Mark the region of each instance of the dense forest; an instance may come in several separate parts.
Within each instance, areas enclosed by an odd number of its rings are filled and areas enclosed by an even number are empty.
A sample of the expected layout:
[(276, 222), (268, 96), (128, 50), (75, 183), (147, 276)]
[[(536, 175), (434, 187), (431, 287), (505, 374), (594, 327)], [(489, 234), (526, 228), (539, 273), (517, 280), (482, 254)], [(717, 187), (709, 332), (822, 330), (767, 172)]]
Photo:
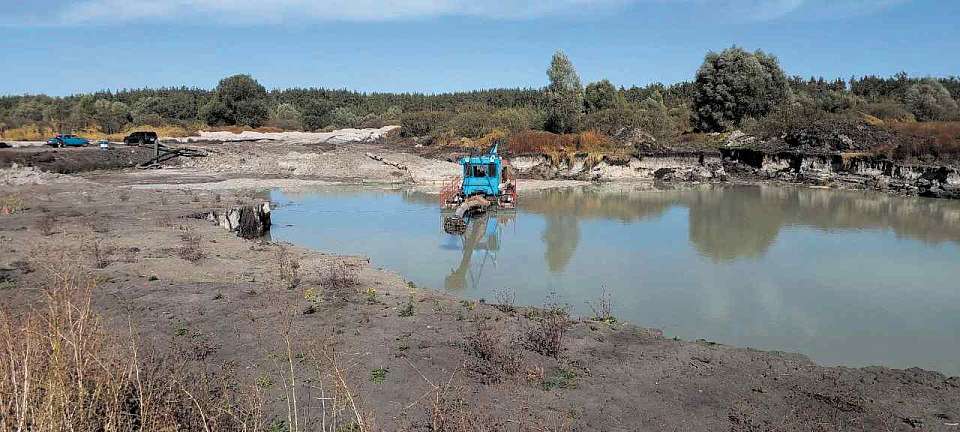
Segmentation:
[(42, 95), (0, 96), (0, 132), (6, 139), (64, 131), (117, 135), (133, 128), (175, 126), (187, 130), (221, 126), (265, 127), (307, 131), (349, 127), (376, 127), (388, 124), (402, 124), (404, 135), (417, 136), (478, 138), (496, 132), (503, 134), (532, 130), (567, 133), (590, 130), (611, 136), (624, 128), (638, 128), (666, 143), (692, 132), (718, 132), (741, 129), (756, 133), (776, 133), (794, 122), (829, 117), (869, 116), (878, 120), (908, 123), (959, 120), (960, 77), (931, 78), (910, 77), (903, 73), (890, 77), (867, 76), (842, 79), (790, 76), (780, 68), (777, 58), (761, 51), (748, 52), (734, 46), (719, 53), (709, 52), (691, 81), (667, 85), (658, 83), (626, 88), (604, 80), (583, 85), (572, 63), (561, 51), (555, 54), (546, 73), (550, 83), (542, 89), (496, 89), (436, 94), (404, 93), (367, 93), (319, 88), (300, 88), (268, 91), (250, 75), (225, 77), (214, 90), (187, 88), (133, 89), (82, 94), (59, 98)]

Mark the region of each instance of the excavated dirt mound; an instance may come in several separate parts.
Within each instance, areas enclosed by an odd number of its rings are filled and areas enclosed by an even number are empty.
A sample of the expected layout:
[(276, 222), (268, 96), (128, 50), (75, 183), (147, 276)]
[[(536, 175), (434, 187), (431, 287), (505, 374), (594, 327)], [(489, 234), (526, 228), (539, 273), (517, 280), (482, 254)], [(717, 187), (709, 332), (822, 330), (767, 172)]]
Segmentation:
[(153, 150), (143, 147), (116, 146), (108, 150), (102, 150), (96, 147), (71, 148), (27, 147), (6, 148), (0, 151), (0, 169), (15, 165), (33, 167), (46, 171), (64, 174), (104, 169), (111, 169), (131, 167), (149, 161), (154, 155)]
[(897, 135), (886, 129), (865, 122), (850, 120), (825, 119), (812, 122), (805, 126), (792, 128), (777, 138), (769, 140), (762, 144), (763, 150), (776, 151), (789, 151), (813, 154), (820, 153), (845, 152), (872, 152), (890, 149), (897, 146)]

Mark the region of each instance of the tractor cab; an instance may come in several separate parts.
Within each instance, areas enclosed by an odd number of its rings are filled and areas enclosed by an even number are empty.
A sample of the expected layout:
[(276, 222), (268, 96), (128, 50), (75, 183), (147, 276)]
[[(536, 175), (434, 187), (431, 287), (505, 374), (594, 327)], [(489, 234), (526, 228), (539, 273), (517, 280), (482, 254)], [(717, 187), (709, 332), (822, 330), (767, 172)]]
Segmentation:
[(448, 209), (458, 209), (458, 217), (462, 217), (465, 212), (482, 211), (493, 205), (501, 209), (514, 209), (516, 202), (516, 180), (505, 168), (501, 156), (497, 153), (498, 145), (494, 144), (487, 153), (462, 158), (458, 161), (461, 168), (461, 175), (453, 179), (442, 188), (440, 195), (441, 207)]
[(500, 195), (500, 188), (502, 173), (502, 162), (500, 156), (494, 153), (479, 156), (465, 157), (459, 161), (463, 171), (462, 193), (467, 197), (480, 194), (492, 197), (496, 197)]

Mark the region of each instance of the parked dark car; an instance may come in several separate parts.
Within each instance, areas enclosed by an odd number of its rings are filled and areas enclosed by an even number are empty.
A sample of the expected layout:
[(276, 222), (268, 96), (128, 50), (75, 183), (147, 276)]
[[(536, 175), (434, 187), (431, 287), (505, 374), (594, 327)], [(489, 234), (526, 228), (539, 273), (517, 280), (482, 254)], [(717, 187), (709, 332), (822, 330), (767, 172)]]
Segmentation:
[(124, 138), (123, 143), (130, 145), (134, 145), (153, 144), (157, 142), (158, 138), (157, 133), (150, 131), (137, 131), (139, 132), (134, 132)]

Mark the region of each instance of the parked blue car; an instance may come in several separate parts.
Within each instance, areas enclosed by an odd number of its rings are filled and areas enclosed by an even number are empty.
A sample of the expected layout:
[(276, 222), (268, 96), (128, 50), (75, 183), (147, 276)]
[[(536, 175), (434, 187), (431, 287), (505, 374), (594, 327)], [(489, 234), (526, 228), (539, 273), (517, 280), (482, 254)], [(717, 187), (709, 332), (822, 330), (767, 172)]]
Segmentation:
[(86, 146), (90, 144), (89, 140), (75, 135), (69, 134), (59, 134), (54, 137), (47, 140), (47, 144), (52, 146), (59, 147), (73, 146), (75, 147)]

